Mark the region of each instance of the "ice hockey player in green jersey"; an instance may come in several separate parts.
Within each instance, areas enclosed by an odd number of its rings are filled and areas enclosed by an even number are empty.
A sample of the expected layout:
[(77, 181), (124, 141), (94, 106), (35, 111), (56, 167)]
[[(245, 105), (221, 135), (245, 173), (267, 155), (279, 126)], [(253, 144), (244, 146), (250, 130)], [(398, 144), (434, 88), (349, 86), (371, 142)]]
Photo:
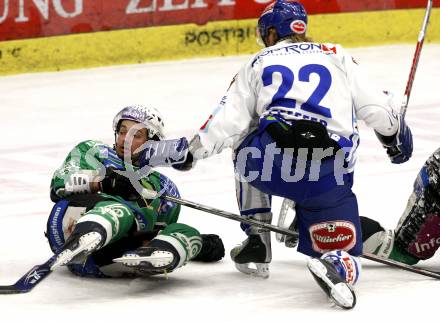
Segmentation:
[(55, 171), (51, 184), (51, 198), (55, 203), (48, 220), (46, 235), (52, 250), (58, 256), (51, 269), (66, 265), (72, 273), (82, 276), (106, 277), (104, 276), (149, 275), (170, 272), (184, 265), (190, 260), (211, 262), (220, 260), (224, 255), (224, 246), (218, 235), (201, 235), (195, 228), (177, 222), (180, 210), (179, 205), (158, 198), (153, 200), (144, 199), (141, 194), (143, 188), (180, 197), (177, 187), (170, 179), (156, 171), (137, 167), (137, 159), (143, 144), (150, 140), (160, 140), (164, 138), (164, 125), (162, 116), (155, 108), (136, 105), (123, 108), (113, 119), (113, 129), (115, 133), (115, 143), (113, 148), (101, 142), (91, 140), (79, 143), (69, 154), (60, 168)]

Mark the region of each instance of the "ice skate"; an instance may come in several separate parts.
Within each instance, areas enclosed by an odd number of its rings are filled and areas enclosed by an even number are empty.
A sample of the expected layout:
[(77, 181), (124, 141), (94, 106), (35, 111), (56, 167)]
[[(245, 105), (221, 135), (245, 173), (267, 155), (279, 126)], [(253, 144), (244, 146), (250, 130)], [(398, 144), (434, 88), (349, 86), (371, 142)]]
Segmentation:
[(88, 256), (94, 251), (100, 248), (105, 243), (105, 231), (103, 227), (96, 223), (90, 224), (92, 222), (85, 222), (81, 223), (78, 223), (74, 231), (64, 245), (61, 252), (60, 252), (51, 268), (53, 270), (61, 266), (73, 263), (84, 262)]
[(126, 266), (136, 268), (141, 274), (158, 274), (173, 271), (179, 263), (180, 257), (177, 251), (170, 243), (160, 240), (155, 239), (149, 243), (149, 245), (138, 248), (132, 251), (128, 251), (121, 257), (113, 259), (114, 262), (121, 263)]
[(317, 283), (335, 304), (345, 309), (352, 309), (356, 303), (356, 297), (354, 292), (350, 285), (340, 276), (333, 264), (323, 259), (317, 258), (310, 258), (307, 264), (308, 268), (312, 274)]
[(271, 260), (270, 232), (266, 231), (259, 234), (251, 234), (242, 244), (235, 247), (230, 251), (231, 258), (234, 262), (237, 269), (242, 273), (268, 279), (270, 273), (269, 270), (269, 264)]

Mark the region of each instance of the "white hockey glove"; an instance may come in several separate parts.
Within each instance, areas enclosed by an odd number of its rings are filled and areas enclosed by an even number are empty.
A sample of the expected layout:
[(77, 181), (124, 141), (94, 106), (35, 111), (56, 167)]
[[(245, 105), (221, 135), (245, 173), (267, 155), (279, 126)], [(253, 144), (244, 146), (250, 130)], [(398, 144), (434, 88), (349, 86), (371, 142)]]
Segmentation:
[(76, 173), (78, 174), (71, 174), (65, 184), (65, 189), (64, 193), (67, 195), (78, 194), (84, 194), (89, 193), (91, 192), (90, 183), (90, 179), (88, 175), (86, 174), (80, 173)]

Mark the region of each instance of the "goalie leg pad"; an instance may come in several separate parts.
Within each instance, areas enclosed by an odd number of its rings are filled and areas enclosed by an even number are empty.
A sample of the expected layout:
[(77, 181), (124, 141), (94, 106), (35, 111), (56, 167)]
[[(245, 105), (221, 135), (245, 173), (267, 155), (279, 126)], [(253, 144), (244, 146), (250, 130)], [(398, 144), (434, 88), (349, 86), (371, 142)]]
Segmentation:
[(410, 197), (406, 208), (400, 220), (396, 229), (396, 244), (413, 256), (423, 260), (431, 258), (440, 246), (440, 195), (439, 191), (440, 187), (440, 149), (431, 155), (419, 173), (414, 184), (414, 191)]
[[(409, 223), (403, 227), (398, 232), (398, 237), (397, 241), (404, 244), (407, 244), (407, 252), (420, 259), (426, 260), (432, 257), (440, 246), (440, 216), (436, 214), (429, 214), (424, 216), (424, 223), (417, 225), (417, 223)], [(413, 237), (409, 244), (408, 241), (409, 233), (412, 233)], [(410, 229), (413, 228), (418, 227), (416, 231)]]

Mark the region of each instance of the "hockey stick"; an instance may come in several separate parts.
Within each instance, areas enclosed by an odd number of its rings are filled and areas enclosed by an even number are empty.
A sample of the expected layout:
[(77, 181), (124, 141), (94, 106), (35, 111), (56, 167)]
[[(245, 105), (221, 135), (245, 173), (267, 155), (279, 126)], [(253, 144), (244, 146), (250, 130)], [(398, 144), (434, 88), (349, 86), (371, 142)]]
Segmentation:
[(411, 67), (409, 76), (404, 94), (403, 101), (401, 107), (401, 113), (403, 119), (406, 113), (414, 80), (419, 61), (422, 47), (424, 42), (426, 32), (429, 22), (431, 12), (433, 4), (433, 0), (428, 0), (428, 1), (422, 27), (418, 36), (418, 40)]
[(51, 267), (57, 256), (58, 255), (53, 255), (51, 258), (41, 265), (37, 265), (25, 274), (14, 284), (10, 285), (6, 285), (0, 286), (0, 294), (11, 294), (26, 293), (30, 291), (46, 277), (52, 272)]
[[(433, 0), (428, 0), (425, 14), (422, 26), (418, 36), (418, 40), (411, 67), (410, 72), (405, 90), (400, 112), (403, 120), (405, 117), (408, 106), (411, 92), (414, 80), (420, 57), (421, 51), (424, 41), (426, 32), (429, 22), (429, 20), (433, 4)], [(391, 147), (387, 149), (388, 153), (391, 157), (400, 153), (398, 147)]]
[(161, 195), (157, 196), (168, 201), (202, 211), (209, 213), (229, 219), (254, 226), (272, 231), (278, 233), (294, 237), (299, 237), (297, 232), (279, 227), (252, 219), (243, 217), (232, 213), (200, 204), (179, 198), (174, 197), (166, 195)]
[[(278, 233), (294, 237), (300, 237), (297, 232), (247, 218), (242, 217), (238, 215), (211, 207), (205, 206), (197, 203), (174, 197), (165, 195), (158, 196), (168, 201), (219, 216), (232, 220), (262, 228)], [(4, 285), (0, 286), (0, 294), (16, 294), (29, 292), (52, 272), (51, 267), (56, 259), (57, 255), (55, 254), (43, 264), (34, 267), (20, 278), (15, 284), (9, 285)], [(409, 265), (378, 257), (372, 254), (363, 253), (361, 257), (380, 263), (398, 268), (418, 274), (438, 279), (440, 279), (440, 272), (436, 272), (414, 267)], [(159, 197), (150, 191), (144, 189), (143, 196), (146, 198), (151, 199)]]
[(378, 256), (368, 253), (364, 253), (363, 252), (362, 257), (370, 260), (373, 261), (387, 265), (418, 274), (430, 277), (437, 279), (440, 279), (440, 272), (432, 271), (416, 267), (406, 264), (398, 262), (388, 259), (382, 258)]
[[(159, 195), (152, 191), (146, 190), (144, 189), (142, 193), (143, 198), (153, 199), (158, 197), (168, 201), (212, 214), (232, 220), (258, 227), (274, 232), (294, 237), (299, 237), (299, 233), (294, 231), (282, 228), (276, 226), (240, 216), (236, 214), (197, 203), (179, 198), (174, 197), (167, 195)], [(411, 266), (406, 264), (383, 258), (381, 258), (372, 254), (364, 253), (360, 256), (369, 260), (405, 270), (414, 273), (437, 279), (440, 279), (440, 272), (437, 272)]]
[[(159, 196), (153, 192), (146, 190), (143, 191), (143, 196), (149, 199), (151, 199), (159, 197), (172, 202), (220, 216), (233, 220), (252, 225), (279, 233), (295, 237), (299, 235), (296, 232), (275, 226), (239, 216), (228, 212), (194, 203), (186, 200), (164, 195)], [(15, 284), (0, 286), (0, 294), (11, 294), (26, 293), (30, 291), (46, 277), (52, 272), (51, 268), (56, 259), (57, 255), (53, 255), (49, 260), (42, 264), (34, 267), (20, 278)]]

